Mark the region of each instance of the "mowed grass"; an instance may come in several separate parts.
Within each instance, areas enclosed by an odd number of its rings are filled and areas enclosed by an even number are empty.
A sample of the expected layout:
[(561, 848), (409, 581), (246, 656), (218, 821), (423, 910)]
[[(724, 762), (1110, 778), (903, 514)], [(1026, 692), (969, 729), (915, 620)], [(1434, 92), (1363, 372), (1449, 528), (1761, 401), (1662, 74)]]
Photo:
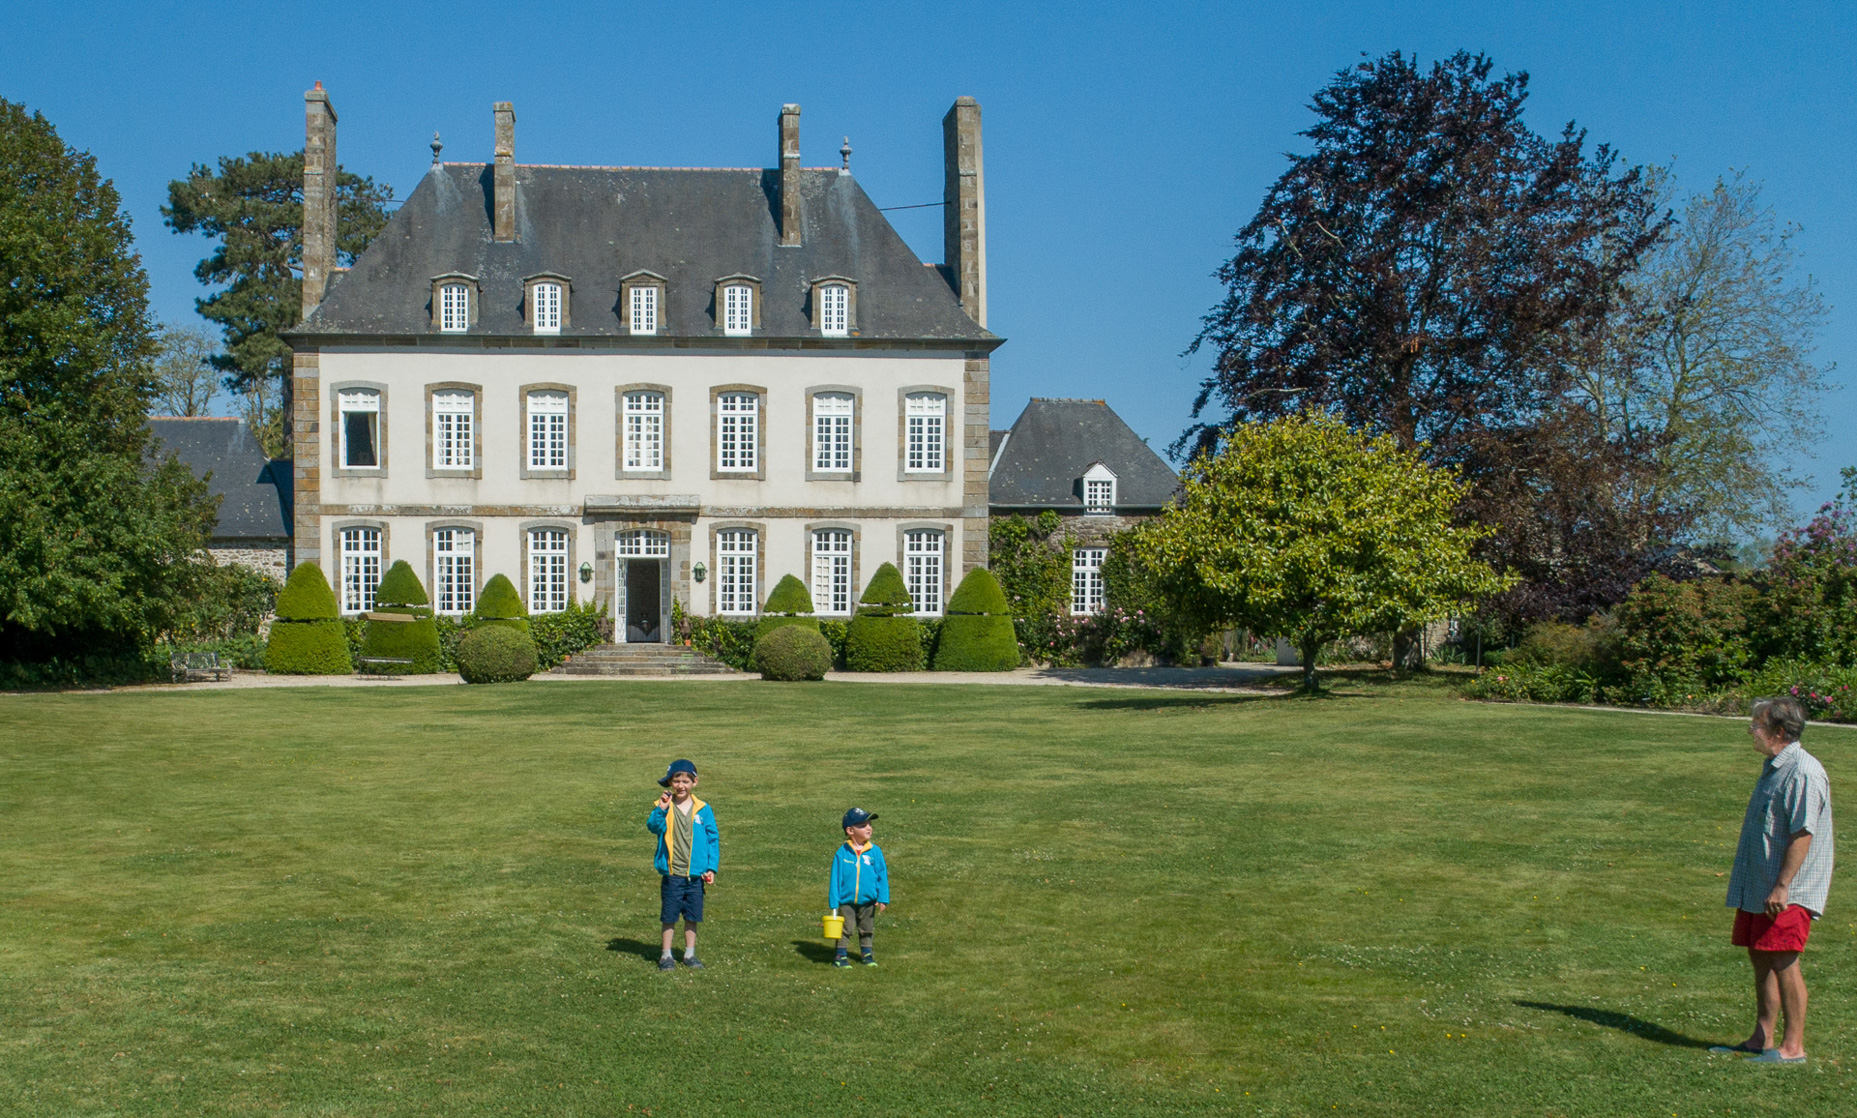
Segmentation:
[[(1837, 886), (1806, 960), (1813, 998), (1808, 1067), (1765, 1070), (1706, 1055), (1704, 1045), (1743, 1037), (1751, 1014), (1745, 958), (1728, 946), (1723, 877), (1758, 760), (1736, 722), (1462, 703), (1423, 686), (1345, 689), (1323, 701), (1069, 688), (610, 682), (472, 688), (316, 689), (0, 697), (0, 1115), (390, 1115), (1287, 1114), (1644, 1115), (1854, 1113), (1856, 885)], [(657, 887), (643, 822), (666, 761), (694, 758), (722, 829), (723, 862), (702, 944), (707, 972), (655, 972)], [(839, 814), (854, 803), (878, 812), (896, 900), (878, 926), (879, 969), (832, 970), (818, 928)], [(1857, 731), (1814, 728), (1806, 737), (1840, 789), (1857, 788)]]

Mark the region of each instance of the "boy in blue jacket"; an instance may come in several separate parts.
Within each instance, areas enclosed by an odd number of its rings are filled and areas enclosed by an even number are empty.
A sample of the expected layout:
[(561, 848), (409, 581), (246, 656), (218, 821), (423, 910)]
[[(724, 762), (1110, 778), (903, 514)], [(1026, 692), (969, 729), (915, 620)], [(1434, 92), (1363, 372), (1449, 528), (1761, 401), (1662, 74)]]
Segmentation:
[(885, 910), (890, 900), (886, 866), (882, 850), (872, 842), (872, 823), (878, 816), (855, 807), (844, 814), (841, 821), (848, 840), (834, 853), (828, 889), (828, 909), (835, 911), (844, 919), (845, 927), (836, 952), (834, 967), (847, 967), (850, 938), (854, 926), (858, 935), (863, 963), (868, 966), (876, 966), (872, 948), (876, 914)]
[(696, 953), (697, 925), (702, 922), (705, 885), (714, 882), (719, 861), (719, 838), (712, 808), (692, 794), (699, 778), (693, 762), (681, 758), (669, 764), (666, 775), (657, 783), (668, 790), (658, 798), (646, 822), (646, 829), (658, 837), (653, 866), (662, 875), (661, 890), (662, 952), (659, 963), (660, 972), (674, 969), (672, 951), (676, 921), (684, 919), (685, 942), (684, 965), (695, 970), (704, 968)]

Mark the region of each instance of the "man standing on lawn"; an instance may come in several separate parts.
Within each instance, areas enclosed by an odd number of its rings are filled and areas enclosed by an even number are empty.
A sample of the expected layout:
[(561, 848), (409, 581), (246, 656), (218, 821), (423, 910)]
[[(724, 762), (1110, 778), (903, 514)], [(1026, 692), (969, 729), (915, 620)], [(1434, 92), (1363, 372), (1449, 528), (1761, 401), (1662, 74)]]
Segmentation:
[[(1766, 1064), (1804, 1064), (1804, 1033), (1808, 994), (1799, 963), (1814, 920), (1822, 916), (1833, 868), (1834, 841), (1830, 791), (1825, 769), (1800, 744), (1805, 718), (1800, 702), (1788, 696), (1757, 701), (1748, 730), (1758, 751), (1766, 757), (1745, 814), (1725, 904), (1737, 909), (1731, 943), (1746, 947), (1756, 980), (1757, 1022), (1749, 1038), (1739, 1045), (1711, 1048), (1712, 1053), (1753, 1053), (1751, 1062)], [(1784, 1034), (1775, 1046), (1774, 1029), (1783, 1008)]]

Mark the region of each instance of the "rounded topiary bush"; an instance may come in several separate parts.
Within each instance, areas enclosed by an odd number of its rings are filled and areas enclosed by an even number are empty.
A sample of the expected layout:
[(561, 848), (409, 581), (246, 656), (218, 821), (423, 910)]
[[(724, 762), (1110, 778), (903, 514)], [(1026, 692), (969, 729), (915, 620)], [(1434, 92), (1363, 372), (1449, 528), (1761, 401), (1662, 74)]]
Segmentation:
[(307, 560), (294, 568), (277, 600), (277, 613), (272, 623), (264, 657), (266, 671), (277, 674), (344, 674), (354, 670), (335, 597), (317, 564)]
[(506, 576), (497, 573), (484, 585), (471, 616), (473, 626), (494, 625), (518, 630), (526, 634), (529, 630), (528, 613), (517, 590)]
[(987, 569), (976, 567), (967, 574), (949, 600), (948, 613), (941, 625), (933, 663), (934, 671), (1003, 671), (1015, 669), (1020, 663), (1020, 654), (1007, 600), (996, 579)]
[(846, 644), (846, 666), (853, 671), (878, 672), (919, 671), (925, 666), (919, 625), (913, 614), (913, 601), (897, 568), (892, 563), (884, 563), (875, 573), (860, 600), (859, 608), (849, 625)]
[(459, 671), (465, 682), (473, 684), (525, 681), (539, 669), (534, 642), (529, 633), (504, 625), (492, 624), (475, 627), (465, 632), (459, 639), (455, 655)]
[(788, 624), (777, 628), (757, 639), (753, 662), (764, 680), (783, 681), (822, 680), (833, 664), (830, 644), (818, 630)]
[[(403, 559), (390, 566), (376, 592), (376, 610), (367, 623), (360, 655), (362, 659), (411, 660), (409, 664), (387, 663), (362, 663), (362, 671), (382, 674), (425, 674), (440, 671), (442, 663), (439, 636), (429, 605), (429, 599), (412, 567)], [(380, 620), (381, 615), (407, 617), (406, 621)]]
[(820, 624), (813, 614), (813, 605), (805, 584), (791, 574), (783, 577), (769, 594), (756, 629), (757, 639), (780, 627), (803, 627), (818, 633)]

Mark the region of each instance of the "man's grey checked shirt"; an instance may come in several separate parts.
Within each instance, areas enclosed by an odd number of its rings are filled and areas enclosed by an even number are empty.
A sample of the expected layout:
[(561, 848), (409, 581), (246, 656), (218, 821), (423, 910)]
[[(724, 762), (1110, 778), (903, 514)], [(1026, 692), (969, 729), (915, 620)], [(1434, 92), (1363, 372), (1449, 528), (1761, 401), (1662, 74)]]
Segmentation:
[(1805, 861), (1789, 886), (1788, 901), (1808, 909), (1815, 919), (1823, 913), (1833, 868), (1833, 821), (1828, 778), (1820, 762), (1794, 741), (1777, 755), (1765, 760), (1745, 815), (1728, 888), (1726, 905), (1750, 912), (1764, 912), (1766, 900), (1777, 881), (1790, 835), (1803, 831), (1813, 836)]

